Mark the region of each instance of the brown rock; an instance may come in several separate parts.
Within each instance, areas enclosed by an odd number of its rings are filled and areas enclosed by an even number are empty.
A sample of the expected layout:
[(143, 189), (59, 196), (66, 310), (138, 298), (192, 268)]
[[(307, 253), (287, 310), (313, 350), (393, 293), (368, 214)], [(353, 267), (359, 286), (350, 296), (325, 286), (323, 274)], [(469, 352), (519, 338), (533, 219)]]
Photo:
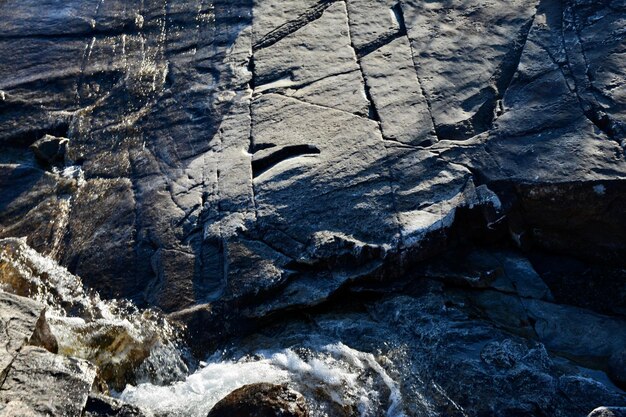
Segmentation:
[(305, 417), (309, 415), (302, 395), (290, 389), (285, 385), (277, 385), (266, 383), (258, 383), (244, 386), (232, 392), (216, 404), (207, 416), (210, 417)]

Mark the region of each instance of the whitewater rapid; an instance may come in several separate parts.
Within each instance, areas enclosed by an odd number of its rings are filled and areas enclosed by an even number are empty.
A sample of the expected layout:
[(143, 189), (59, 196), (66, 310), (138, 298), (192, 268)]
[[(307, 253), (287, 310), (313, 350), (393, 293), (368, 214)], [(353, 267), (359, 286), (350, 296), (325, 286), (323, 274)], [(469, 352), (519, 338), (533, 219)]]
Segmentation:
[(111, 395), (139, 407), (155, 417), (204, 417), (218, 401), (236, 389), (248, 384), (264, 382), (287, 385), (305, 396), (311, 417), (323, 417), (336, 415), (404, 417), (402, 394), (392, 375), (392, 361), (383, 355), (375, 355), (354, 349), (340, 342), (319, 344), (234, 355), (223, 352), (215, 354), (191, 371), (187, 366), (196, 362), (189, 359), (180, 337), (180, 329), (155, 310), (137, 308), (127, 300), (104, 300), (95, 292), (85, 289), (81, 280), (51, 259), (36, 252), (22, 240), (14, 239), (0, 252), (0, 260), (5, 267), (0, 289), (29, 297), (46, 305), (46, 320), (57, 341), (60, 354), (87, 359), (98, 366), (100, 376), (107, 382)]
[(353, 349), (341, 343), (322, 346), (319, 350), (285, 349), (273, 352), (261, 352), (235, 360), (214, 357), (183, 381), (164, 386), (147, 383), (127, 387), (119, 396), (122, 400), (150, 411), (160, 417), (205, 417), (214, 405), (227, 394), (244, 385), (262, 382), (281, 384), (285, 383), (305, 396), (311, 417), (333, 416), (333, 410), (349, 410), (350, 415), (365, 417), (385, 415), (389, 417), (404, 417), (402, 395), (397, 384), (373, 355)]

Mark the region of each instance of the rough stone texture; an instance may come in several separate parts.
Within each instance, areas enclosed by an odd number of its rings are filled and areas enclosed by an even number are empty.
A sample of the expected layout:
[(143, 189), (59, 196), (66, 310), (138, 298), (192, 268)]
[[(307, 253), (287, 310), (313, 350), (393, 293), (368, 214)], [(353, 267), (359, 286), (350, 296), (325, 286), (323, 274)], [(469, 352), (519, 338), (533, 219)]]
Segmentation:
[[(202, 354), (289, 312), (335, 303), (347, 288), (374, 282), (392, 292), (396, 281), (411, 274), (454, 287), (482, 318), (544, 345), (587, 366), (605, 370), (623, 340), (626, 297), (622, 284), (626, 247), (625, 76), (624, 56), (626, 7), (623, 1), (549, 0), (464, 1), (378, 0), (224, 0), (197, 3), (156, 0), (8, 1), (0, 3), (0, 125), (0, 237), (26, 237), (29, 245), (59, 262), (106, 298), (121, 297), (162, 309), (188, 325), (194, 349)], [(423, 264), (433, 258), (456, 260), (449, 248), (483, 246), (455, 270), (443, 261)], [(398, 311), (408, 309), (407, 316), (420, 316), (421, 304), (397, 297)], [(64, 155), (40, 152), (50, 139), (64, 145)], [(576, 379), (566, 372), (564, 380), (552, 378), (576, 395)], [(478, 415), (479, 401), (466, 400), (464, 407)], [(518, 405), (493, 403), (491, 410), (513, 410)], [(563, 403), (555, 401), (553, 409), (567, 416)], [(517, 413), (528, 413), (529, 399)], [(464, 325), (481, 327), (468, 318)]]
[(621, 417), (626, 416), (626, 408), (622, 407), (599, 407), (590, 413), (588, 417)]
[(45, 319), (45, 306), (29, 299), (17, 296), (0, 291), (0, 343), (2, 351), (0, 358), (0, 380), (4, 379), (12, 364), (21, 349), (27, 344), (45, 347), (51, 351), (56, 352), (57, 344)]
[[(56, 258), (105, 296), (124, 296), (174, 312), (202, 303), (244, 299), (260, 291), (274, 292), (289, 282), (299, 287), (300, 299), (324, 299), (349, 278), (399, 273), (408, 265), (442, 250), (460, 209), (490, 212), (485, 223), (500, 222), (520, 245), (533, 244), (576, 255), (582, 253), (618, 259), (624, 251), (622, 206), (625, 165), (617, 133), (622, 95), (612, 85), (619, 72), (620, 34), (613, 34), (600, 55), (586, 53), (593, 32), (604, 33), (619, 23), (621, 6), (521, 1), (448, 5), (438, 3), (369, 1), (329, 2), (222, 2), (198, 7), (152, 1), (138, 5), (118, 2), (67, 4), (67, 13), (54, 13), (55, 2), (3, 3), (4, 23), (0, 29), (1, 47), (22, 58), (3, 61), (2, 107), (2, 201), (1, 236), (26, 236), (33, 247)], [(28, 147), (46, 134), (68, 138), (64, 168), (43, 167)], [(310, 269), (334, 282), (321, 292), (307, 284)], [(590, 81), (579, 67), (584, 62), (599, 74)], [(558, 197), (580, 205), (566, 214)], [(597, 90), (610, 91), (599, 102)], [(342, 254), (333, 253), (335, 245), (346, 248)]]
[(96, 394), (92, 394), (88, 397), (82, 416), (85, 417), (151, 417), (151, 414), (148, 414), (136, 407), (122, 402), (106, 396)]
[(300, 394), (290, 389), (284, 385), (275, 385), (264, 383), (258, 383), (244, 386), (234, 391), (218, 402), (209, 412), (208, 417), (306, 417), (309, 415), (303, 398)]
[[(573, 351), (556, 353), (553, 346), (556, 339), (544, 336), (539, 330), (543, 325), (526, 319), (523, 306), (514, 311), (514, 304), (538, 300), (491, 290), (487, 293), (490, 300), (508, 303), (509, 307), (499, 308), (476, 301), (487, 290), (469, 286), (466, 282), (433, 280), (416, 274), (396, 282), (395, 289), (380, 285), (356, 286), (343, 293), (340, 303), (329, 303), (307, 316), (275, 317), (273, 323), (237, 344), (238, 349), (254, 351), (288, 345), (295, 349), (318, 349), (322, 345), (340, 342), (360, 351), (374, 354), (389, 373), (396, 378), (408, 416), (439, 415), (454, 416), (549, 415), (562, 417), (588, 414), (601, 404), (626, 406), (626, 395), (609, 381), (605, 374), (596, 370), (598, 365), (586, 368)], [(580, 326), (590, 326), (594, 330), (581, 333), (578, 328), (562, 326), (560, 336), (565, 340), (588, 334), (590, 339), (580, 339), (578, 356), (586, 348), (594, 352), (600, 349), (587, 343), (595, 336), (599, 344), (612, 342), (611, 331), (615, 329), (609, 317), (597, 321), (594, 315), (581, 315), (574, 317), (548, 316), (552, 309), (560, 307), (543, 301), (544, 321), (552, 325), (576, 322)], [(522, 322), (513, 327), (499, 321), (507, 315)]]
[(17, 355), (0, 389), (0, 414), (7, 417), (11, 415), (40, 416), (77, 416), (81, 415), (96, 375), (95, 367), (87, 362), (54, 354), (38, 347), (24, 347)]

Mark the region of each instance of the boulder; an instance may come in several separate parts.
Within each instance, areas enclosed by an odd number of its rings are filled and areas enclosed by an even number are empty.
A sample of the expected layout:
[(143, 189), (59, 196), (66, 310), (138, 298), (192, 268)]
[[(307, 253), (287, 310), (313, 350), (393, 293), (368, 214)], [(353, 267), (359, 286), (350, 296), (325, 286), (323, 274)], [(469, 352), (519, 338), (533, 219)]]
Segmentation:
[(43, 164), (49, 166), (49, 165), (58, 164), (63, 165), (68, 142), (67, 138), (58, 137), (50, 135), (46, 135), (38, 140), (30, 146), (38, 160)]
[(45, 306), (29, 299), (17, 296), (0, 291), (0, 348), (3, 352), (0, 356), (0, 380), (5, 376), (16, 356), (24, 346), (29, 345), (41, 346), (56, 354), (58, 348), (57, 342), (50, 330), (45, 318)]
[(587, 417), (626, 417), (626, 407), (599, 407), (591, 412)]
[(290, 389), (285, 385), (277, 385), (266, 383), (259, 383), (244, 386), (232, 392), (214, 406), (209, 413), (207, 417), (305, 417), (309, 415), (307, 409), (304, 399), (300, 394)]
[(146, 413), (137, 407), (127, 404), (113, 398), (106, 396), (92, 393), (88, 398), (83, 412), (82, 417), (151, 417), (151, 415)]
[(9, 414), (18, 410), (25, 415), (74, 416), (81, 416), (96, 377), (96, 368), (87, 361), (56, 355), (41, 348), (26, 346), (18, 353), (12, 363), (0, 390), (0, 412), (3, 416), (18, 415), (22, 414)]

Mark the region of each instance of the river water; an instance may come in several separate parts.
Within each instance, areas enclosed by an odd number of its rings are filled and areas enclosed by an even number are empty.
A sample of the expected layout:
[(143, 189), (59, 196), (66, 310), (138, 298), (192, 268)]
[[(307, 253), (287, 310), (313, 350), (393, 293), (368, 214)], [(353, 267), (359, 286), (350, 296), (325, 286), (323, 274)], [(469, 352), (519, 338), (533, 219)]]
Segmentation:
[(224, 351), (212, 354), (204, 361), (198, 362), (190, 358), (181, 339), (181, 330), (156, 311), (138, 309), (126, 300), (103, 300), (97, 293), (84, 289), (80, 278), (17, 240), (8, 249), (0, 253), (0, 258), (14, 269), (3, 275), (12, 279), (0, 283), (0, 288), (26, 295), (47, 305), (46, 319), (59, 345), (59, 353), (87, 359), (99, 366), (101, 376), (107, 381), (112, 395), (152, 413), (156, 417), (204, 417), (217, 402), (232, 391), (247, 384), (262, 382), (286, 384), (304, 395), (312, 417), (343, 415), (403, 417), (403, 401), (399, 386), (387, 370), (394, 368), (391, 360), (383, 355), (376, 356), (352, 348), (342, 343), (321, 343), (242, 353), (233, 348), (230, 353)]

